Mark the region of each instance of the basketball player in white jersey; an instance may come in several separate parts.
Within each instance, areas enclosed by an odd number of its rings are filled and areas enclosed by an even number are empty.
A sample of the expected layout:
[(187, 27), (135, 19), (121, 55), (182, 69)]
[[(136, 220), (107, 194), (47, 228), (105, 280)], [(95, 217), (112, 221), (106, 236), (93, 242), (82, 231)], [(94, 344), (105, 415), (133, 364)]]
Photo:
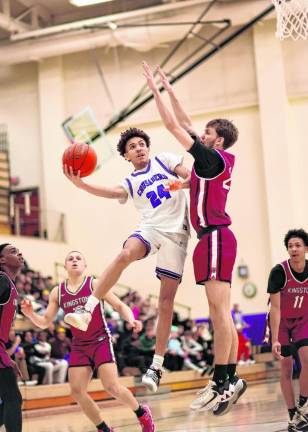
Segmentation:
[(125, 268), (131, 263), (153, 254), (157, 253), (157, 265), (155, 271), (161, 282), (160, 290), (155, 352), (152, 364), (143, 378), (143, 383), (152, 391), (156, 391), (161, 378), (163, 363), (172, 321), (174, 297), (182, 277), (189, 234), (189, 224), (187, 204), (185, 195), (183, 191), (173, 193), (166, 190), (166, 186), (179, 176), (184, 179), (189, 179), (190, 171), (182, 165), (183, 157), (168, 153), (162, 153), (153, 158), (149, 159), (150, 137), (143, 131), (136, 128), (131, 128), (122, 133), (117, 147), (120, 154), (128, 161), (132, 163), (134, 170), (120, 185), (114, 187), (98, 186), (89, 185), (81, 179), (79, 173), (75, 175), (65, 165), (64, 170), (66, 177), (78, 187), (92, 194), (105, 198), (118, 199), (120, 203), (124, 203), (131, 199), (142, 217), (138, 229), (128, 237), (121, 252), (106, 269), (98, 280), (96, 289), (89, 298), (84, 308), (79, 311), (65, 315), (65, 321), (85, 332), (91, 319), (94, 308), (110, 289), (116, 284)]

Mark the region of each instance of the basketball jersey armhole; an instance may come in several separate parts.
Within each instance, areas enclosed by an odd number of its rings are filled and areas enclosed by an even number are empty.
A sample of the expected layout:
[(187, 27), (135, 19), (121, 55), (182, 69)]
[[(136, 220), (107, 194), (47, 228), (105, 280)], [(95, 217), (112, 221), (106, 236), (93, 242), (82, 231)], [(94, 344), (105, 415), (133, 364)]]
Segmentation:
[(281, 292), (284, 289), (287, 283), (288, 277), (288, 270), (287, 270), (285, 265), (287, 262), (288, 261), (283, 261), (285, 262), (280, 263), (280, 265), (282, 268), (284, 272), (285, 277), (285, 281), (283, 287), (282, 285)]
[(95, 279), (95, 277), (93, 276), (88, 276), (89, 280), (89, 285), (91, 293), (93, 293), (94, 289), (93, 286), (93, 282)]
[[(0, 303), (0, 306), (3, 306), (9, 303), (10, 300), (12, 295), (12, 284), (13, 282), (6, 273), (1, 271), (0, 274), (5, 276), (9, 283), (10, 288), (10, 292), (9, 297), (7, 301), (3, 303)], [(18, 296), (18, 294), (17, 290), (14, 283), (13, 285)]]
[(58, 288), (58, 304), (60, 308), (61, 306), (61, 299), (62, 289), (61, 287), (63, 286), (64, 282), (60, 282), (62, 283), (59, 283)]
[(226, 165), (227, 167), (226, 161), (223, 156), (222, 156), (218, 150), (214, 149), (217, 152), (224, 164), (224, 167), (222, 171), (214, 177), (201, 177), (198, 175), (194, 166), (193, 167), (194, 172), (197, 178), (202, 179), (206, 181), (209, 181), (214, 180), (220, 177), (226, 170)]

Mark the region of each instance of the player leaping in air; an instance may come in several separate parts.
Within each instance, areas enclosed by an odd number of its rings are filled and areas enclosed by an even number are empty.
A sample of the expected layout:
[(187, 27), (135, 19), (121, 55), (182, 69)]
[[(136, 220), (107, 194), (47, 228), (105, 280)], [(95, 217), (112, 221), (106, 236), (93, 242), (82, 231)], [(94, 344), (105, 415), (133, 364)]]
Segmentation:
[(155, 353), (152, 364), (143, 378), (143, 382), (151, 391), (156, 391), (160, 381), (163, 363), (172, 321), (174, 299), (177, 289), (182, 277), (189, 234), (189, 224), (187, 204), (184, 192), (171, 192), (164, 190), (169, 182), (179, 176), (184, 179), (189, 179), (190, 171), (182, 165), (183, 157), (168, 153), (162, 153), (149, 159), (150, 137), (143, 131), (136, 128), (130, 128), (121, 134), (117, 147), (120, 154), (133, 165), (134, 170), (120, 185), (113, 187), (89, 185), (65, 166), (64, 171), (67, 178), (79, 188), (89, 193), (105, 198), (116, 199), (123, 203), (131, 199), (142, 217), (138, 229), (129, 236), (119, 254), (106, 269), (97, 281), (96, 288), (83, 309), (67, 315), (64, 321), (82, 330), (86, 330), (91, 319), (91, 315), (95, 307), (111, 288), (116, 284), (125, 268), (131, 263), (156, 253), (157, 257), (156, 275), (161, 280), (159, 299)]
[(213, 323), (215, 342), (214, 348), (215, 354), (215, 366), (213, 379), (199, 394), (190, 407), (195, 410), (213, 410), (214, 415), (221, 415), (226, 413), (244, 392), (247, 386), (244, 380), (237, 377), (236, 372), (236, 367), (238, 344), (238, 338), (231, 315), (230, 296), (230, 290), (233, 266), (235, 261), (237, 244), (234, 234), (230, 229), (231, 219), (225, 210), (227, 197), (231, 184), (231, 178), (235, 156), (226, 151), (237, 141), (238, 131), (231, 121), (224, 119), (216, 119), (207, 123), (203, 133), (200, 138), (193, 130), (192, 123), (177, 99), (173, 89), (162, 70), (157, 68), (163, 85), (168, 93), (173, 109), (174, 115), (167, 107), (154, 80), (153, 74), (148, 64), (143, 62), (144, 75), (148, 85), (153, 94), (160, 115), (165, 126), (184, 148), (193, 156), (194, 160), (190, 183), (190, 211), (191, 223), (196, 231), (199, 241), (194, 252), (193, 261), (196, 283), (204, 286), (209, 305), (210, 315)]

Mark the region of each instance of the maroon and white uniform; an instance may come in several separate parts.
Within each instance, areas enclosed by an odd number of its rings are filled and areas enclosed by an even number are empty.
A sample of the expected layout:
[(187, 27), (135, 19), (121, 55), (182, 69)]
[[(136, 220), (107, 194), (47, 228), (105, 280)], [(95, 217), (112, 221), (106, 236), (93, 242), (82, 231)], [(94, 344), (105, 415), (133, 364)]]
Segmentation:
[[(195, 162), (192, 170), (190, 188), (190, 214), (191, 222), (200, 240), (195, 249), (193, 257), (194, 271), (197, 284), (204, 284), (205, 281), (214, 279), (231, 283), (233, 266), (235, 261), (237, 244), (234, 234), (228, 227), (231, 223), (231, 219), (225, 210), (227, 199), (231, 184), (231, 177), (235, 160), (235, 156), (223, 150), (210, 150), (216, 153), (223, 163), (223, 168), (213, 177), (201, 176), (197, 174), (198, 157), (196, 152), (194, 155), (194, 147), (198, 146), (200, 151), (202, 144), (197, 141), (189, 151), (195, 158)], [(209, 150), (204, 148), (204, 152)]]
[[(73, 337), (69, 363), (69, 367), (91, 366), (94, 369), (105, 363), (111, 363), (115, 362), (114, 354), (110, 332), (107, 325), (104, 314), (103, 300), (94, 309), (87, 331), (83, 331), (71, 326), (71, 330)], [(83, 308), (92, 292), (92, 286), (93, 276), (86, 276), (79, 289), (74, 293), (70, 292), (67, 286), (67, 282), (63, 281), (59, 286), (59, 305), (64, 311), (65, 315), (74, 312), (79, 308)]]
[(10, 329), (16, 314), (16, 312), (18, 301), (18, 294), (14, 283), (9, 277), (6, 273), (0, 271), (0, 275), (7, 277), (10, 287), (10, 295), (8, 299), (5, 303), (0, 304), (0, 368), (12, 367), (12, 362), (8, 354), (7, 354), (5, 345), (8, 341)]
[[(289, 261), (285, 261), (280, 264), (284, 270), (285, 276), (285, 283), (280, 292), (280, 300), (281, 320), (279, 330), (278, 339), (282, 346), (289, 345), (292, 341), (298, 348), (303, 345), (308, 345), (308, 277), (302, 281), (299, 281), (294, 275), (290, 267)], [(303, 344), (300, 342), (306, 342)]]

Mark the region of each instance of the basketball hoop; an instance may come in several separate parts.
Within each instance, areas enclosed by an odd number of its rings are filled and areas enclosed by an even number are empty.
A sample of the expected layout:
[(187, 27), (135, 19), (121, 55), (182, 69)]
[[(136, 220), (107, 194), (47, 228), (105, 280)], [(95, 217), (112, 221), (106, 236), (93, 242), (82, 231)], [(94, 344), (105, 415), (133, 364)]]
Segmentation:
[(288, 38), (295, 40), (301, 39), (306, 40), (308, 35), (308, 0), (271, 0), (275, 6), (277, 15), (277, 25), (276, 36), (281, 40)]

